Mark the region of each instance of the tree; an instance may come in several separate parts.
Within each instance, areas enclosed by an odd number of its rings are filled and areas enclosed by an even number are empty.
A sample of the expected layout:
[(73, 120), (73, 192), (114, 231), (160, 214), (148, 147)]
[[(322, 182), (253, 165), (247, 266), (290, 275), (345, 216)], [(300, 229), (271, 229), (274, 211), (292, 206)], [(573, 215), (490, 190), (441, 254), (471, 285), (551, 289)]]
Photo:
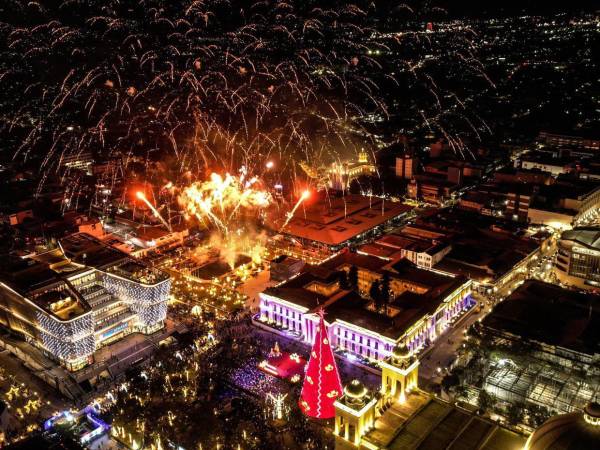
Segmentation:
[(525, 409), (525, 405), (520, 402), (510, 404), (507, 410), (507, 419), (510, 424), (515, 425), (519, 424), (523, 421)]
[(343, 270), (339, 272), (339, 285), (341, 289), (346, 290), (350, 289), (350, 285), (347, 272)]
[(447, 375), (442, 379), (442, 388), (448, 393), (450, 393), (450, 390), (460, 384), (460, 379), (456, 373), (451, 373)]
[(370, 297), (374, 301), (375, 307), (378, 311), (381, 309), (381, 295), (380, 284), (379, 280), (374, 280), (371, 285), (369, 292)]
[(552, 415), (548, 409), (542, 406), (531, 404), (527, 407), (529, 418), (529, 424), (535, 428), (539, 427), (542, 424), (552, 416)]
[(358, 270), (356, 266), (352, 265), (349, 270), (348, 275), (348, 281), (349, 285), (352, 290), (357, 291), (358, 289)]
[(380, 292), (381, 304), (383, 307), (385, 315), (387, 313), (387, 307), (389, 303), (391, 293), (390, 288), (390, 278), (389, 273), (385, 272), (380, 282)]
[(480, 409), (482, 413), (489, 412), (495, 406), (496, 400), (494, 396), (490, 394), (482, 388), (479, 393), (478, 402)]
[(304, 414), (310, 417), (324, 419), (335, 417), (334, 401), (342, 395), (342, 387), (334, 355), (331, 347), (327, 328), (324, 321), (324, 314), (322, 308), (319, 312), (320, 318), (310, 358), (307, 367), (300, 398), (299, 405)]

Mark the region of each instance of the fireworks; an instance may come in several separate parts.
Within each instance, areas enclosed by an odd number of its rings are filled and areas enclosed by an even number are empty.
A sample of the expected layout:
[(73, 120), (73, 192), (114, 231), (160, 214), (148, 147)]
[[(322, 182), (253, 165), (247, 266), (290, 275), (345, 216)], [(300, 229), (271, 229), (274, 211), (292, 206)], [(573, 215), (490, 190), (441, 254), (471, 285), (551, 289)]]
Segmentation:
[(142, 201), (150, 208), (154, 215), (156, 217), (162, 222), (169, 231), (172, 231), (172, 229), (170, 225), (169, 225), (158, 211), (150, 202), (147, 198), (144, 192), (140, 191), (136, 191), (136, 197), (140, 200)]
[(304, 190), (301, 195), (297, 202), (290, 212), (286, 214), (286, 219), (283, 225), (281, 226), (280, 231), (284, 229), (294, 216), (295, 213), (301, 204), (310, 197), (310, 191), (308, 190)]
[(224, 177), (216, 173), (212, 173), (209, 180), (204, 182), (196, 182), (184, 188), (178, 199), (186, 214), (190, 218), (194, 218), (201, 224), (216, 231), (211, 237), (210, 247), (219, 248), (222, 256), (233, 270), (239, 254), (249, 255), (255, 263), (260, 263), (263, 249), (264, 236), (254, 231), (253, 220), (257, 220), (261, 212), (271, 204), (272, 200), (270, 193), (260, 187), (260, 183), (257, 177), (247, 178), (247, 171), (243, 167), (238, 177), (226, 173)]
[[(19, 21), (1, 24), (0, 102), (4, 107), (0, 128), (16, 159), (38, 159), (44, 175), (63, 167), (64, 160), (92, 150), (101, 157), (112, 157), (124, 161), (167, 159), (176, 170), (172, 182), (179, 186), (186, 173), (226, 172), (245, 164), (252, 172), (272, 171), (271, 159), (278, 161), (278, 177), (295, 177), (299, 160), (315, 167), (354, 156), (362, 146), (374, 150), (382, 143), (369, 126), (404, 113), (413, 123), (412, 130), (438, 130), (454, 148), (461, 149), (465, 129), (477, 135), (486, 130), (486, 125), (466, 109), (467, 100), (447, 88), (447, 75), (454, 72), (477, 80), (486, 79), (474, 52), (474, 33), (466, 26), (444, 36), (449, 42), (440, 43), (435, 36), (408, 29), (401, 33), (377, 31), (377, 16), (387, 15), (366, 3), (334, 2), (329, 9), (309, 7), (304, 0), (274, 3), (245, 0), (205, 1), (123, 0), (55, 2), (35, 8), (36, 3), (16, 2), (10, 11)], [(76, 184), (67, 195), (76, 199), (85, 186)], [(111, 185), (117, 174), (110, 171), (100, 184)], [(444, 83), (438, 82), (439, 73), (444, 74)]]
[(271, 197), (268, 191), (256, 188), (258, 179), (254, 177), (246, 181), (243, 173), (238, 177), (227, 174), (223, 177), (217, 173), (212, 173), (209, 180), (204, 182), (196, 182), (184, 188), (179, 198), (179, 202), (188, 216), (194, 217), (201, 223), (206, 225), (211, 224), (222, 230), (226, 235), (232, 228), (232, 222), (236, 221), (244, 214), (266, 208), (271, 202)]

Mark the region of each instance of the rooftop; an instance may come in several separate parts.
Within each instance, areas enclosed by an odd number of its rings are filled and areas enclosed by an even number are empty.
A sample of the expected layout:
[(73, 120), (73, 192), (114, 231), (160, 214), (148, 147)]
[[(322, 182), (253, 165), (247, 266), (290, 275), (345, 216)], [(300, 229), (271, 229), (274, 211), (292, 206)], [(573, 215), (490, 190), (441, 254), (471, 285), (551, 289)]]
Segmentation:
[[(283, 234), (319, 242), (329, 245), (339, 245), (349, 240), (410, 211), (412, 207), (400, 203), (386, 202), (378, 198), (372, 198), (351, 194), (344, 197), (333, 197), (322, 199), (311, 204), (299, 208), (295, 216), (283, 230)], [(277, 227), (285, 219), (277, 221)]]
[(600, 301), (598, 297), (564, 289), (558, 286), (534, 280), (528, 280), (501, 303), (496, 306), (484, 319), (482, 323), (485, 328), (511, 334), (521, 338), (590, 354), (600, 353)]
[(60, 245), (63, 250), (65, 255), (77, 263), (95, 268), (99, 270), (106, 271), (133, 281), (145, 284), (155, 284), (167, 279), (168, 275), (160, 271), (145, 265), (128, 256), (128, 255), (85, 233), (75, 233), (60, 240)]
[(0, 269), (0, 280), (11, 289), (32, 302), (37, 306), (60, 320), (68, 320), (91, 310), (89, 306), (81, 297), (71, 284), (62, 277), (60, 273), (54, 271), (45, 263), (31, 259), (10, 258), (2, 262)]
[[(376, 421), (374, 429), (368, 432), (364, 439), (380, 448), (393, 449), (411, 449), (426, 450), (430, 449), (475, 450), (513, 450), (522, 449), (525, 443), (525, 438), (477, 415), (418, 391), (407, 396), (407, 401), (403, 404), (396, 402)], [(343, 443), (335, 448), (344, 449), (351, 448), (342, 441), (337, 441)]]
[(561, 238), (563, 240), (567, 240), (574, 241), (588, 248), (596, 250), (600, 250), (600, 227), (581, 227), (566, 231), (562, 233)]
[(85, 233), (76, 233), (60, 239), (60, 245), (66, 256), (77, 263), (100, 269), (107, 267), (127, 258), (127, 255), (105, 244), (99, 240)]
[[(274, 296), (306, 308), (310, 311), (320, 306), (324, 306), (329, 322), (341, 320), (376, 332), (392, 339), (398, 339), (414, 324), (425, 315), (432, 314), (449, 294), (468, 280), (461, 277), (454, 278), (418, 268), (405, 259), (391, 264), (377, 257), (346, 252), (327, 261), (319, 266), (307, 266), (299, 276), (276, 287), (267, 288), (265, 294)], [(389, 302), (390, 313), (386, 315), (369, 309), (370, 300), (362, 297), (354, 291), (343, 290), (336, 286), (340, 271), (353, 265), (361, 269), (381, 274), (388, 273), (391, 279), (404, 280), (424, 290), (422, 294), (406, 291)], [(334, 286), (329, 295), (311, 290), (309, 286), (316, 282), (321, 285)]]

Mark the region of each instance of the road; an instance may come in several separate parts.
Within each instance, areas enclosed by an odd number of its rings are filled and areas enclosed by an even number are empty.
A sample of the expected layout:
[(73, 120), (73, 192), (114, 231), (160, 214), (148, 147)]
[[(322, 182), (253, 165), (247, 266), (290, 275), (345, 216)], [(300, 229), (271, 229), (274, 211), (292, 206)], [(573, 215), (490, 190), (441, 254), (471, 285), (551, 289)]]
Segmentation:
[(552, 264), (553, 252), (543, 255), (523, 273), (518, 275), (500, 290), (494, 293), (490, 297), (478, 295), (473, 298), (483, 306), (479, 311), (472, 310), (470, 314), (464, 317), (435, 341), (431, 349), (420, 358), (419, 381), (421, 387), (431, 389), (435, 385), (440, 383), (448, 367), (457, 356), (457, 350), (463, 343), (466, 337), (465, 333), (473, 323), (481, 319), (491, 311), (493, 305), (502, 301), (508, 296), (521, 284), (528, 278), (536, 278), (550, 283), (552, 276)]
[(489, 308), (483, 308), (479, 311), (474, 307), (469, 314), (463, 317), (460, 321), (450, 328), (436, 340), (431, 349), (420, 358), (419, 375), (419, 386), (424, 389), (429, 390), (436, 384), (439, 384), (445, 373), (442, 370), (452, 363), (457, 354), (457, 349), (463, 344), (465, 337), (465, 331), (473, 324), (489, 312)]
[(251, 277), (235, 289), (246, 296), (247, 296), (246, 305), (247, 308), (254, 312), (258, 310), (259, 304), (259, 293), (263, 292), (267, 287), (275, 285), (277, 283), (270, 280), (270, 269), (264, 269), (255, 276)]

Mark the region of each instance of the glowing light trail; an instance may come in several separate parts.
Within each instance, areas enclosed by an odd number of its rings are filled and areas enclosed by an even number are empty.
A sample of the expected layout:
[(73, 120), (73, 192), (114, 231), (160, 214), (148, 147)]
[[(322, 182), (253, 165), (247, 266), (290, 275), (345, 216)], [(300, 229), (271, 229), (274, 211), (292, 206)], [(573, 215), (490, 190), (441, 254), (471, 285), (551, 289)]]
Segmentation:
[(287, 215), (286, 221), (284, 223), (281, 227), (279, 231), (280, 232), (286, 227), (294, 216), (295, 213), (299, 207), (302, 203), (304, 201), (310, 197), (310, 191), (306, 190), (305, 189), (302, 194), (298, 201), (293, 208)]
[(142, 201), (150, 208), (154, 215), (156, 217), (162, 222), (169, 231), (173, 231), (170, 225), (164, 219), (160, 214), (156, 208), (149, 202), (145, 195), (143, 191), (139, 191), (137, 192), (136, 193), (136, 197)]

